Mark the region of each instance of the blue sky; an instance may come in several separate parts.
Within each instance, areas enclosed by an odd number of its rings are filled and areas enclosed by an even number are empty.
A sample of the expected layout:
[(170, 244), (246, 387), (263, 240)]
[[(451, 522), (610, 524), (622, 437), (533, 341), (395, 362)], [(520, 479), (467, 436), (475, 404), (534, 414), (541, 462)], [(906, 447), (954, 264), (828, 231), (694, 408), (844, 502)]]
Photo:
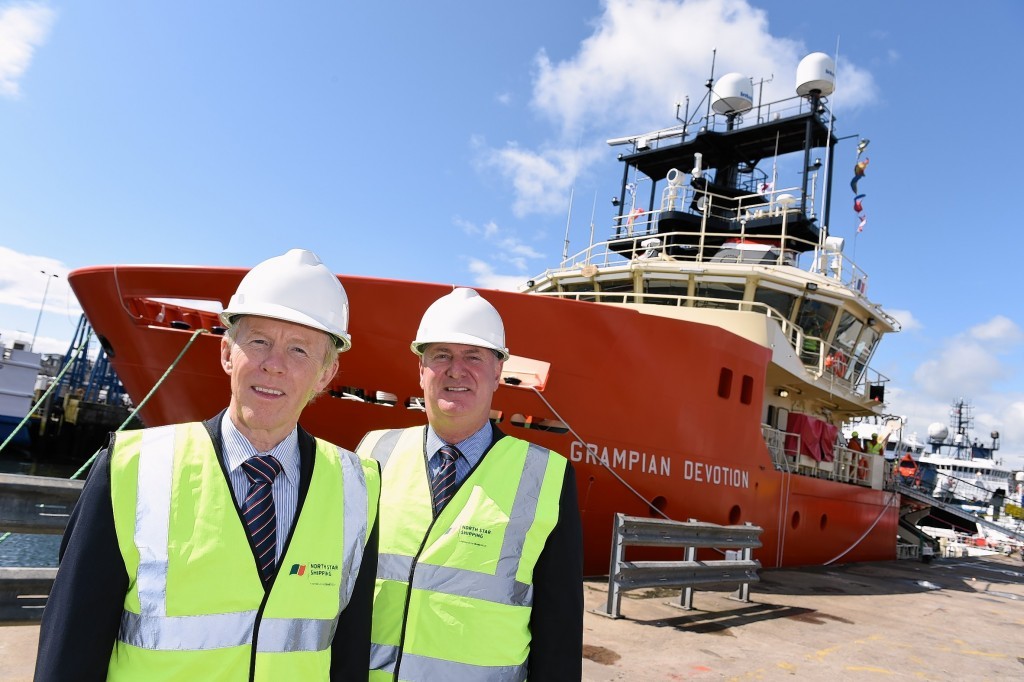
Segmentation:
[[(929, 422), (946, 422), (950, 401), (964, 395), (975, 405), (975, 436), (999, 429), (1005, 459), (1024, 465), (1024, 310), (1014, 284), (1023, 242), (1013, 182), (1024, 148), (1015, 126), (1022, 107), (1018, 45), (1024, 3), (996, 0), (973, 12), (960, 3), (863, 2), (636, 0), (492, 3), (176, 2), (0, 3), (0, 335), (31, 340), (49, 273), (53, 273), (36, 345), (45, 352), (65, 352), (79, 315), (63, 276), (76, 267), (113, 263), (173, 263), (248, 266), (293, 247), (311, 248), (336, 272), (507, 289), (557, 264), (563, 251), (570, 189), (574, 188), (570, 252), (586, 246), (593, 211), (599, 237), (608, 233), (622, 170), (605, 140), (673, 125), (676, 101), (699, 101), (717, 48), (716, 75), (739, 70), (780, 96), (792, 92), (796, 63), (809, 51), (838, 52), (837, 134), (870, 138), (870, 165), (860, 185), (869, 222), (859, 236), (848, 196), (836, 191), (831, 232), (847, 238), (846, 252), (870, 275), (869, 295), (893, 312), (905, 329), (884, 342), (872, 365), (892, 379), (886, 399), (923, 438)], [(856, 152), (839, 146), (836, 177), (840, 189)]]

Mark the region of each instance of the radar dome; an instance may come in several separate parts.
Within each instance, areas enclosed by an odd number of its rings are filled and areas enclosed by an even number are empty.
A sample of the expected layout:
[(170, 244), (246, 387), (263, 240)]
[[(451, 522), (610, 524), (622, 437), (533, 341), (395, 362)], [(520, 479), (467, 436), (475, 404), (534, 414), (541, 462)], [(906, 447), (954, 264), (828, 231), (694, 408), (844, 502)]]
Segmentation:
[(834, 92), (835, 84), (835, 64), (831, 57), (821, 52), (816, 52), (808, 55), (801, 60), (797, 68), (796, 79), (796, 91), (799, 96), (806, 96), (817, 90), (821, 96), (827, 96)]
[(753, 107), (752, 84), (749, 78), (740, 73), (734, 72), (725, 74), (716, 83), (714, 89), (715, 98), (712, 104), (712, 109), (719, 114), (734, 114), (747, 112)]
[(947, 426), (941, 423), (933, 423), (929, 425), (927, 432), (929, 441), (940, 443), (946, 440), (949, 434)]

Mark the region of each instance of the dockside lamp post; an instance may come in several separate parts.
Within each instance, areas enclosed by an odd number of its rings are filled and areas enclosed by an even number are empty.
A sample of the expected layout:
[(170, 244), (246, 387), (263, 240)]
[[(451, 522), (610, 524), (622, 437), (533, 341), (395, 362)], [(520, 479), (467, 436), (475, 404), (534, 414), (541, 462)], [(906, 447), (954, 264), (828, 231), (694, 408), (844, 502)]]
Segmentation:
[(56, 278), (59, 276), (55, 273), (49, 273), (43, 270), (39, 270), (46, 278), (46, 283), (42, 300), (34, 331), (33, 334), (31, 347), (33, 352), (35, 351), (35, 344), (37, 335), (47, 296), (51, 278)]

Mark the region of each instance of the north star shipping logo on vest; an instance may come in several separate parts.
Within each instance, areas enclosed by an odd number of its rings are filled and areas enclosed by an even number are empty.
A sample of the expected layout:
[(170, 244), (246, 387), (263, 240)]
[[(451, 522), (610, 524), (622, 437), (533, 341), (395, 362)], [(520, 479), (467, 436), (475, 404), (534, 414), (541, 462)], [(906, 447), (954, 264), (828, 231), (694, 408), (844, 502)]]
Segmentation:
[(309, 576), (312, 585), (337, 585), (338, 581), (339, 565), (330, 563), (312, 563), (308, 564), (293, 564), (288, 574), (302, 577)]

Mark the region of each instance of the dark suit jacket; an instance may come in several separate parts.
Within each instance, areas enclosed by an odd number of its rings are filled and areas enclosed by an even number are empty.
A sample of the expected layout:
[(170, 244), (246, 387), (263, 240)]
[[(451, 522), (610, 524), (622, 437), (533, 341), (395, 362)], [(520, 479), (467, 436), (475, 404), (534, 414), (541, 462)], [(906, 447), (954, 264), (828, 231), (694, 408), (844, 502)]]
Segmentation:
[[(117, 637), (129, 580), (117, 543), (112, 510), (109, 454), (105, 449), (93, 465), (79, 501), (71, 516), (61, 544), (59, 569), (43, 614), (35, 675), (36, 682), (105, 680), (112, 650)], [(377, 558), (377, 525), (371, 531), (352, 599), (341, 615), (332, 645), (331, 680), (364, 680), (368, 678), (370, 622)], [(312, 436), (299, 427), (300, 479), (296, 518), (300, 516), (312, 476), (315, 444)], [(222, 414), (204, 423), (210, 434), (227, 481), (220, 434)], [(210, 671), (209, 680), (217, 677), (216, 671)]]

